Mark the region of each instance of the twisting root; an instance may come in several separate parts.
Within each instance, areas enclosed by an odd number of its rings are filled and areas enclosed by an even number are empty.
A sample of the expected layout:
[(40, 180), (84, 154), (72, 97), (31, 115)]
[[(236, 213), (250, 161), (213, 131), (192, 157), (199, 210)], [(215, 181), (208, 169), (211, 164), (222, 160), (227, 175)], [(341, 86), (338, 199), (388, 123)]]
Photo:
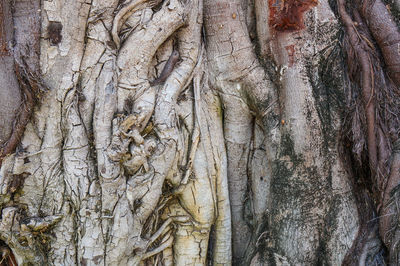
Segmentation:
[[(140, 261), (143, 261), (159, 253), (160, 253), (171, 246), (173, 242), (173, 237), (171, 232), (172, 232), (169, 226), (172, 222), (173, 220), (170, 218), (168, 218), (157, 231), (156, 233), (151, 236), (149, 240), (145, 241), (142, 241), (142, 244), (138, 244), (141, 246), (140, 251), (140, 252), (136, 254), (133, 265), (139, 265)], [(149, 251), (147, 251), (150, 246), (162, 235), (163, 235), (163, 237), (159, 246)]]
[(132, 0), (132, 1), (121, 9), (114, 18), (113, 23), (112, 31), (111, 33), (113, 40), (117, 47), (118, 49), (120, 46), (120, 39), (118, 35), (118, 33), (123, 23), (132, 12), (133, 14), (134, 10), (132, 10), (140, 4), (144, 3), (147, 0)]
[(153, 243), (153, 242), (163, 234), (167, 231), (166, 230), (171, 223), (172, 221), (171, 217), (170, 219), (169, 217), (157, 231), (149, 240), (148, 246), (149, 245)]
[(151, 7), (154, 6), (160, 2), (160, 0), (132, 0), (131, 2), (122, 8), (120, 10), (116, 15), (114, 18), (113, 23), (112, 31), (111, 32), (112, 38), (118, 49), (119, 47), (120, 49), (120, 39), (118, 35), (119, 32), (123, 24), (129, 16), (133, 13), (138, 10), (138, 6), (149, 1), (147, 5)]
[[(371, 169), (376, 169), (377, 161), (377, 149), (375, 131), (375, 104), (373, 100), (371, 102), (371, 92), (372, 87), (371, 80), (371, 64), (369, 54), (361, 47), (364, 43), (357, 30), (352, 19), (345, 9), (345, 0), (338, 0), (338, 11), (343, 22), (349, 39), (350, 44), (356, 55), (361, 69), (362, 93), (366, 114), (367, 126), (367, 142), (369, 158), (369, 164)], [(354, 257), (358, 257), (357, 261), (361, 258), (366, 244), (367, 244), (368, 237), (376, 223), (362, 223), (359, 230), (357, 237), (344, 260), (344, 263), (355, 264)], [(363, 213), (365, 220), (369, 220), (374, 217), (372, 211), (373, 206), (368, 197), (362, 193), (359, 197), (360, 202), (365, 202), (370, 205), (367, 206), (367, 210), (361, 210), (360, 213)]]
[[(345, 123), (351, 129), (352, 135), (347, 137), (353, 147), (349, 153), (349, 158), (353, 157), (354, 161), (348, 161), (349, 168), (357, 175), (362, 176), (357, 181), (353, 180), (354, 194), (357, 200), (358, 210), (362, 222), (360, 226), (358, 234), (344, 260), (343, 264), (351, 264), (367, 263), (368, 257), (377, 259), (382, 254), (366, 247), (372, 244), (376, 245), (377, 250), (382, 250), (381, 243), (378, 239), (378, 220), (381, 240), (387, 245), (389, 252), (395, 254), (391, 250), (392, 245), (387, 236), (394, 219), (392, 207), (388, 208), (392, 189), (398, 184), (399, 176), (391, 174), (390, 163), (393, 143), (398, 137), (397, 133), (393, 134), (390, 132), (398, 132), (399, 124), (397, 115), (399, 109), (394, 96), (400, 92), (390, 77), (390, 71), (384, 71), (386, 41), (382, 39), (383, 34), (377, 32), (377, 25), (386, 25), (384, 36), (398, 36), (398, 30), (382, 22), (390, 19), (390, 15), (383, 6), (378, 9), (378, 1), (363, 1), (359, 0), (353, 1), (346, 8), (346, 0), (337, 0), (339, 14), (344, 26), (346, 34), (345, 40), (350, 82), (348, 89), (350, 93), (347, 104), (348, 112), (352, 118)], [(381, 14), (377, 22), (377, 15), (373, 16), (365, 9), (367, 5), (374, 9), (376, 14)], [(357, 88), (361, 90), (361, 97), (358, 96)], [(390, 264), (398, 262), (390, 258)], [(389, 46), (387, 53), (393, 53)], [(365, 114), (360, 114), (360, 109)], [(377, 219), (376, 212), (380, 215)], [(367, 144), (365, 149), (363, 143)], [(345, 10), (349, 8), (349, 13)], [(378, 52), (380, 48), (382, 53)]]
[(25, 72), (26, 68), (22, 67), (15, 61), (15, 71), (18, 82), (20, 87), (21, 93), (24, 97), (22, 106), (19, 113), (14, 125), (12, 133), (10, 137), (3, 147), (0, 147), (0, 167), (1, 167), (3, 159), (8, 155), (14, 152), (22, 137), (26, 126), (29, 121), (32, 114), (35, 103), (38, 97), (40, 91), (40, 87), (39, 83), (35, 78), (31, 77)]
[(361, 38), (357, 38), (359, 35), (349, 14), (346, 12), (345, 7), (344, 0), (338, 0), (338, 9), (341, 17), (346, 29), (348, 35), (350, 43), (352, 47), (358, 56), (359, 61), (362, 71), (362, 93), (364, 100), (366, 112), (367, 124), (367, 131), (368, 145), (369, 157), (371, 169), (376, 169), (377, 163), (377, 148), (375, 132), (375, 105), (373, 101), (370, 102), (371, 94), (372, 90), (371, 77), (371, 63), (370, 58), (368, 54), (363, 48), (361, 44), (363, 43)]
[[(185, 176), (183, 178), (181, 182), (182, 185), (186, 185), (190, 176), (192, 172), (193, 165), (193, 161), (197, 150), (200, 139), (199, 115), (200, 117), (201, 113), (200, 114), (201, 107), (200, 94), (199, 87), (196, 87), (194, 91), (197, 96), (195, 103), (196, 116), (194, 130), (193, 128), (192, 141), (192, 145), (191, 150), (189, 156), (189, 160), (187, 164)], [(200, 71), (200, 67), (203, 61), (203, 57), (204, 47), (201, 47), (201, 51), (199, 55), (198, 60), (190, 77), (184, 87), (184, 89), (193, 78), (194, 74), (199, 72)]]
[(166, 241), (164, 243), (164, 238), (162, 244), (158, 247), (144, 254), (142, 260), (143, 258), (143, 260), (155, 255), (162, 252), (163, 251), (168, 248), (171, 247), (172, 244), (174, 239), (173, 238), (171, 235), (168, 235), (168, 237)]
[(186, 168), (186, 172), (184, 177), (181, 181), (181, 184), (186, 185), (188, 182), (190, 175), (192, 174), (193, 164), (194, 159), (197, 149), (200, 139), (200, 133), (199, 126), (197, 120), (195, 122), (195, 126), (193, 130), (192, 139), (192, 145), (191, 150), (189, 155), (189, 159)]

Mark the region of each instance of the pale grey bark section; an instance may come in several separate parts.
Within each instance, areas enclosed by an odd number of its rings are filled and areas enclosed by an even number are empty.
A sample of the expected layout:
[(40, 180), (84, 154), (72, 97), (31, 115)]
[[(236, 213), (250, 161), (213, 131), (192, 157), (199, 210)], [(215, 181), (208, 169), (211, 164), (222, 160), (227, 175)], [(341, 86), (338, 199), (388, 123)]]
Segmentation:
[[(226, 154), (223, 138), (221, 108), (218, 98), (207, 85), (206, 62), (201, 43), (202, 1), (174, 1), (163, 2), (155, 12), (151, 9), (158, 2), (133, 1), (121, 4), (116, 1), (44, 1), (42, 8), (42, 33), (40, 62), (44, 82), (50, 91), (42, 98), (31, 122), (27, 127), (22, 143), (27, 151), (7, 158), (1, 172), (2, 192), (6, 201), (13, 200), (27, 208), (22, 215), (19, 207), (5, 210), (1, 226), (6, 231), (12, 228), (17, 236), (30, 239), (26, 250), (21, 247), (18, 239), (1, 236), (12, 249), (20, 263), (67, 265), (137, 265), (143, 262), (154, 263), (162, 259), (165, 263), (205, 265), (211, 229), (213, 228), (213, 257), (216, 265), (229, 265), (231, 260), (230, 241), (231, 224), (227, 180)], [(163, 85), (149, 87), (154, 65), (168, 56), (173, 49), (178, 49), (181, 59)], [(22, 174), (26, 181), (14, 200), (8, 197), (10, 181)], [(59, 43), (55, 43), (48, 31), (50, 23), (62, 24)], [(22, 220), (37, 221), (36, 227), (26, 226)], [(32, 238), (37, 230), (43, 230), (40, 239)]]
[[(2, 218), (0, 222), (0, 237), (13, 251), (19, 263), (62, 265), (153, 265), (206, 265), (208, 255), (214, 265), (248, 264), (268, 266), (273, 259), (277, 263), (339, 265), (352, 244), (359, 226), (357, 210), (348, 180), (349, 176), (339, 158), (338, 149), (340, 121), (339, 105), (326, 110), (330, 119), (320, 112), (325, 99), (317, 98), (324, 88), (319, 76), (321, 65), (336, 47), (339, 25), (325, 0), (306, 15), (306, 29), (300, 32), (274, 33), (268, 25), (268, 1), (254, 1), (254, 5), (246, 1), (193, 1), (134, 1), (102, 0), (84, 1), (55, 0), (42, 2), (41, 69), (45, 85), (50, 89), (39, 102), (21, 144), (25, 151), (7, 157), (0, 172)], [(150, 81), (156, 79), (168, 58), (175, 49), (181, 57), (164, 84), (150, 86)], [(47, 27), (52, 22), (62, 23), (61, 42), (55, 45), (48, 37)], [(25, 178), (23, 186), (10, 194), (10, 183), (18, 178)], [(252, 40), (258, 41), (259, 52)]]

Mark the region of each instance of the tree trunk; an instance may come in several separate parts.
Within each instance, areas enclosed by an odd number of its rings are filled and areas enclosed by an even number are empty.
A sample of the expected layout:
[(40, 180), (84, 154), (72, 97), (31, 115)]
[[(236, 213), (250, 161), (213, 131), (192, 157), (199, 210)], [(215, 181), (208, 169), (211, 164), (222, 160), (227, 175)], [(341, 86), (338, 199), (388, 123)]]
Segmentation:
[(400, 162), (399, 151), (400, 115), (398, 2), (326, 0), (218, 0), (142, 0), (42, 1), (4, 0), (0, 10), (1, 125), (0, 140), (0, 246), (3, 265), (324, 265), (384, 263), (398, 264), (400, 232), (396, 221)]

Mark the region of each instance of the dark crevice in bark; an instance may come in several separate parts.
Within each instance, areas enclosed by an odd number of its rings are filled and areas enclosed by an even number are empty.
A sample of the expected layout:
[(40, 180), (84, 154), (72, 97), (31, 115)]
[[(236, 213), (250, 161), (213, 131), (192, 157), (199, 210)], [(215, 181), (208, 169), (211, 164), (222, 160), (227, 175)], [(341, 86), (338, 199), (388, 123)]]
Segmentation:
[(15, 257), (12, 251), (8, 246), (7, 244), (0, 240), (0, 266), (14, 266), (18, 265), (16, 261)]
[(245, 253), (243, 266), (244, 265), (250, 265), (253, 258), (257, 253), (260, 254), (265, 254), (263, 253), (267, 248), (265, 244), (267, 242), (265, 241), (269, 236), (269, 228), (268, 223), (269, 221), (267, 213), (262, 220), (262, 222), (258, 223), (255, 224), (252, 229), (252, 233), (250, 241)]

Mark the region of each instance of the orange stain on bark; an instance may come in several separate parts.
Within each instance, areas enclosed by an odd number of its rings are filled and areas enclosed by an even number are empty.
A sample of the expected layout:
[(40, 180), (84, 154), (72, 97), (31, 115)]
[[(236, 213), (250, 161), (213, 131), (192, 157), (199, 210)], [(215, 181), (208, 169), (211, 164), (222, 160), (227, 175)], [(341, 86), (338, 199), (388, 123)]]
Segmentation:
[(301, 30), (305, 28), (303, 15), (307, 11), (318, 4), (318, 0), (268, 0), (269, 8), (270, 12), (269, 19), (269, 24), (275, 31), (280, 32), (289, 32)]

